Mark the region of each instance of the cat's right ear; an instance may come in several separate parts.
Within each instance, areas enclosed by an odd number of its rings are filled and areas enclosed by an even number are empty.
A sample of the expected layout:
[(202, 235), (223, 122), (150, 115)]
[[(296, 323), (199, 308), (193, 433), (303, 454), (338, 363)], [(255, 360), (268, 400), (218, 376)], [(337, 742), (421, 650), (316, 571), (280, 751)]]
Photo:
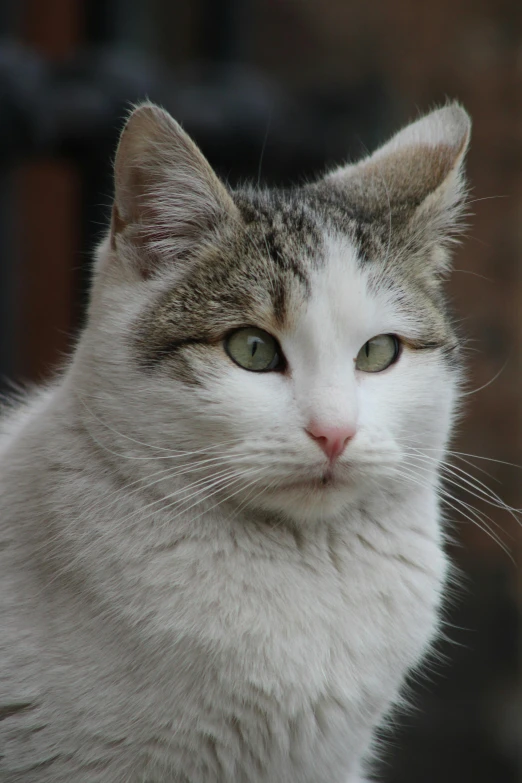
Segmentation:
[(463, 165), (469, 141), (471, 125), (470, 118), (461, 106), (454, 103), (430, 113), (400, 131), (386, 144), (360, 162), (342, 167), (327, 175), (323, 182), (343, 194), (350, 205), (356, 205), (366, 224), (376, 233), (380, 231), (391, 257), (407, 259), (408, 267), (430, 284), (438, 284), (449, 269), (450, 250), (462, 227), (462, 219), (466, 211), (466, 188)]
[(117, 150), (114, 169), (115, 191), (111, 225), (111, 248), (132, 259), (142, 277), (148, 277), (163, 265), (186, 261), (205, 245), (227, 220), (238, 218), (238, 211), (230, 195), (196, 145), (168, 113), (153, 104), (148, 103), (140, 106), (132, 112), (123, 130)]

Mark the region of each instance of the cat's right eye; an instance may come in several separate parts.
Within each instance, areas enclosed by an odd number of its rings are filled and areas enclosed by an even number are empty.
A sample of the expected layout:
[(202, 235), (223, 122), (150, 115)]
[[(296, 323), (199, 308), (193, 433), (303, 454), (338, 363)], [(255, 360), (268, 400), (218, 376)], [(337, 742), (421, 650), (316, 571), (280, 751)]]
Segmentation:
[(284, 365), (284, 358), (278, 343), (269, 333), (255, 327), (245, 327), (232, 332), (224, 341), (224, 348), (231, 359), (238, 365), (244, 369), (255, 372), (264, 372), (281, 369)]
[(356, 369), (363, 372), (372, 373), (381, 372), (386, 369), (397, 360), (400, 352), (400, 343), (398, 339), (395, 335), (385, 334), (377, 336), (366, 342), (359, 352), (356, 358)]

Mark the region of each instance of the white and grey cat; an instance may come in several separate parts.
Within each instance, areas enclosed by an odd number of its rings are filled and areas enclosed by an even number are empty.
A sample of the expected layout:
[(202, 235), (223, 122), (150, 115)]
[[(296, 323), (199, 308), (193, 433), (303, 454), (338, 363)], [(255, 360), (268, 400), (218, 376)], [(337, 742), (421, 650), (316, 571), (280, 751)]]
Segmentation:
[(360, 783), (371, 771), (375, 731), (398, 702), (405, 675), (420, 663), (437, 632), (446, 571), (437, 486), (459, 388), (458, 342), (446, 312), (442, 284), (465, 195), (461, 169), (471, 127), (464, 109), (452, 104), (413, 123), (367, 159), (337, 169), (317, 182), (290, 190), (227, 189), (183, 130), (162, 110), (147, 103), (134, 111), (124, 129), (115, 161), (115, 199), (110, 233), (98, 252), (87, 325), (62, 376), (5, 414), (0, 441), (0, 782), (5, 783)]

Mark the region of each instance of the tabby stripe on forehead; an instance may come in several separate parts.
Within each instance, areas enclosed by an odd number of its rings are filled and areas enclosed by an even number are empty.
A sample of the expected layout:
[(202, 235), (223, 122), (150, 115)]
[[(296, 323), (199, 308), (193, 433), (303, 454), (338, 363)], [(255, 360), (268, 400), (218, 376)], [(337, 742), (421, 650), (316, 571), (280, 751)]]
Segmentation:
[(359, 260), (364, 264), (368, 263), (372, 255), (372, 249), (374, 249), (375, 242), (371, 238), (368, 231), (368, 226), (362, 224), (359, 220), (355, 220), (353, 228), (353, 235), (354, 241), (357, 247)]
[(264, 235), (266, 247), (271, 259), (282, 272), (291, 272), (298, 280), (304, 288), (308, 297), (311, 290), (310, 281), (303, 268), (295, 258), (288, 253), (284, 253), (281, 246), (275, 231), (272, 230)]
[(284, 323), (286, 312), (286, 289), (284, 281), (285, 280), (279, 279), (273, 283), (273, 287), (272, 300), (274, 313), (276, 321), (281, 325)]

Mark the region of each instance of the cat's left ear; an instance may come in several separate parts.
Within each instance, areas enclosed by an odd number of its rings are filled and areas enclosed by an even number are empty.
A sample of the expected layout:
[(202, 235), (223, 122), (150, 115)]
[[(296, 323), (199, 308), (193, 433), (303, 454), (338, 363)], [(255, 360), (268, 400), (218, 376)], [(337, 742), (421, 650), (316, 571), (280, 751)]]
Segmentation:
[(196, 145), (168, 113), (153, 104), (147, 103), (134, 109), (123, 130), (117, 150), (114, 169), (115, 193), (111, 226), (111, 246), (133, 264), (142, 277), (147, 277), (166, 264), (182, 263), (196, 254), (215, 237), (216, 232), (232, 219), (238, 220), (238, 211), (229, 193)]
[(409, 261), (418, 260), (418, 266), (427, 275), (444, 273), (449, 265), (447, 245), (459, 228), (459, 223), (465, 208), (466, 191), (463, 164), (469, 141), (471, 125), (470, 118), (459, 104), (451, 104), (424, 117), (406, 127), (375, 152), (358, 163), (339, 168), (327, 176), (324, 182), (343, 191), (347, 199), (370, 225), (383, 225), (383, 236), (387, 231), (397, 256), (408, 253)]

